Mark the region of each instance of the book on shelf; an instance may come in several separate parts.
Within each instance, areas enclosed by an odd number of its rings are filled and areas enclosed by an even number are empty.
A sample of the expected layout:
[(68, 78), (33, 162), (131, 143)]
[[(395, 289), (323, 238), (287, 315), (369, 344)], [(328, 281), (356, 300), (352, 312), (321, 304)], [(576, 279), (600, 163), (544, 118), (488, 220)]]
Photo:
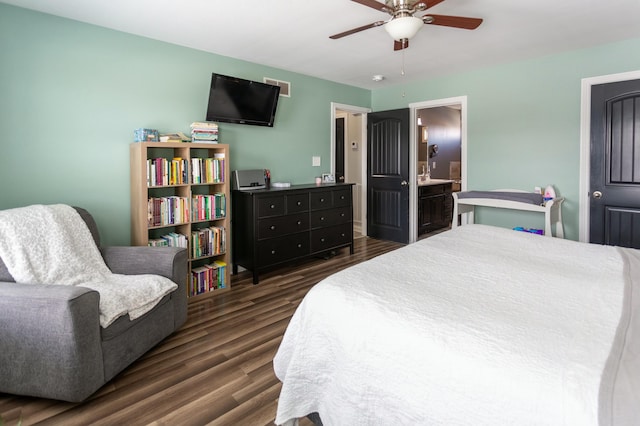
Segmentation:
[(149, 239), (148, 246), (158, 246), (177, 247), (188, 248), (188, 239), (186, 235), (180, 234), (175, 232), (171, 232), (159, 238), (153, 239)]
[(211, 158), (191, 158), (191, 176), (192, 174), (191, 182), (195, 184), (208, 183), (224, 183), (225, 162), (223, 153), (222, 157), (219, 156)]
[(189, 295), (193, 296), (226, 287), (226, 263), (221, 261), (215, 261), (210, 264), (194, 268), (191, 271), (189, 287)]
[(224, 254), (226, 250), (226, 233), (224, 227), (216, 226), (209, 227), (192, 231), (190, 240), (191, 258), (196, 259), (209, 256)]
[(157, 226), (163, 226), (186, 223), (189, 222), (190, 215), (189, 214), (189, 202), (187, 197), (171, 196), (165, 197), (152, 197), (148, 199), (148, 226), (152, 227)]
[(191, 221), (200, 221), (216, 219), (220, 219), (226, 217), (226, 195), (223, 193), (211, 194), (193, 195), (191, 209)]
[(188, 183), (188, 164), (186, 160), (179, 157), (175, 157), (170, 160), (166, 158), (157, 158), (147, 159), (147, 186), (152, 187), (156, 186), (179, 185)]

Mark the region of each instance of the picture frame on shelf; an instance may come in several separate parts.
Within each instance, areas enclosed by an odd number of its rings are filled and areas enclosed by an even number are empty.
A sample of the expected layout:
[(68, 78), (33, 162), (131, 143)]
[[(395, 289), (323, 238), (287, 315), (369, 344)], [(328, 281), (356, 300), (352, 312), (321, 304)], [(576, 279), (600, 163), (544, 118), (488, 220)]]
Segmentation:
[(332, 174), (328, 174), (324, 173), (326, 174), (322, 174), (322, 182), (325, 183), (334, 183), (335, 181), (334, 177)]

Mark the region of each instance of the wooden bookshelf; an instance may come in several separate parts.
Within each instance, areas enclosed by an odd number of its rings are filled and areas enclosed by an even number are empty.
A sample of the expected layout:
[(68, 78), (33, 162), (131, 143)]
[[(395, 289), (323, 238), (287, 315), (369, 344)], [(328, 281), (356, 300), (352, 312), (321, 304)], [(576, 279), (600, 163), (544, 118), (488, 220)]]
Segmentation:
[[(189, 254), (188, 277), (188, 297), (218, 294), (230, 289), (230, 276), (231, 261), (230, 248), (231, 235), (230, 216), (230, 192), (229, 147), (225, 144), (195, 143), (139, 142), (130, 144), (131, 214), (131, 239), (133, 245), (149, 245), (171, 233), (186, 236)], [(220, 262), (225, 265), (222, 276), (224, 287), (218, 286), (218, 279), (205, 285), (206, 291), (192, 281), (194, 271), (201, 271), (215, 262), (220, 267)], [(152, 179), (148, 160), (167, 173), (158, 173), (156, 180)], [(210, 207), (198, 216), (194, 216), (194, 198), (200, 199), (200, 207)], [(194, 177), (201, 163), (206, 164), (211, 173), (201, 172), (200, 183)], [(216, 243), (194, 246), (193, 233), (198, 233), (203, 241)], [(156, 216), (150, 209), (150, 199), (156, 199)]]

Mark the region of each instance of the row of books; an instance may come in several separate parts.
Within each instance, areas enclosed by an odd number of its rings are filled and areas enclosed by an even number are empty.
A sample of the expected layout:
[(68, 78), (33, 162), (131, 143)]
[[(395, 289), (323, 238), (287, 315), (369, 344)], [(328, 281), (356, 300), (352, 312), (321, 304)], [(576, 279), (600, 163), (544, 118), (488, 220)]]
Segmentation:
[(190, 125), (191, 131), (191, 137), (193, 143), (218, 143), (218, 136), (219, 132), (218, 128), (218, 124), (213, 122), (195, 122)]
[(177, 156), (170, 160), (166, 158), (155, 158), (147, 159), (147, 186), (151, 187), (156, 186), (178, 185), (192, 183), (196, 184), (205, 183), (220, 183), (224, 182), (225, 170), (225, 164), (224, 153), (216, 153), (213, 158), (191, 158), (191, 171), (189, 171), (188, 161)]
[(192, 269), (189, 290), (189, 296), (193, 296), (226, 287), (226, 263), (221, 261), (216, 261), (210, 264), (198, 267)]
[(189, 223), (189, 201), (187, 197), (171, 196), (165, 197), (152, 197), (148, 199), (148, 226), (161, 226), (186, 223)]
[(216, 153), (213, 158), (192, 158), (192, 183), (196, 184), (203, 183), (220, 183), (224, 182), (225, 170), (225, 164), (224, 153)]
[(193, 195), (192, 202), (192, 221), (212, 220), (213, 219), (224, 218), (226, 215), (226, 197), (224, 193), (214, 193), (216, 194)]
[(196, 230), (191, 233), (191, 258), (196, 259), (202, 257), (211, 256), (225, 253), (226, 243), (226, 233), (224, 227), (219, 227), (214, 226), (197, 230)]
[(186, 235), (180, 234), (175, 232), (171, 232), (159, 238), (155, 239), (149, 239), (148, 244), (150, 246), (157, 246), (180, 247), (187, 248), (188, 240)]
[(188, 172), (187, 161), (178, 157), (176, 157), (171, 160), (164, 158), (155, 158), (147, 160), (147, 186), (160, 186), (184, 184), (188, 182)]
[(217, 194), (198, 195), (194, 195), (189, 203), (188, 197), (171, 196), (163, 197), (152, 197), (148, 199), (148, 226), (161, 226), (174, 225), (197, 221), (212, 220), (226, 217), (226, 197), (224, 193), (215, 193)]
[(219, 227), (214, 226), (192, 231), (190, 241), (185, 235), (174, 232), (171, 232), (159, 238), (148, 240), (148, 246), (155, 246), (178, 247), (189, 248), (188, 244), (190, 243), (190, 254), (192, 259), (223, 254), (226, 252), (226, 233), (224, 227)]

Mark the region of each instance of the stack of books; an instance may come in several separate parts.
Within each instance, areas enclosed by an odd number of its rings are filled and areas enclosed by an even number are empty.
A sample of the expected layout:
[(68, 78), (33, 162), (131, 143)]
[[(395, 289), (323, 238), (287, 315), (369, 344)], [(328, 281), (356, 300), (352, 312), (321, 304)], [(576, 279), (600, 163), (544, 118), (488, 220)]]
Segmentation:
[(218, 143), (218, 124), (213, 122), (195, 122), (191, 124), (191, 138), (193, 143)]
[(157, 246), (180, 247), (187, 248), (187, 239), (186, 235), (180, 234), (175, 232), (171, 232), (168, 234), (164, 235), (160, 238), (154, 239), (149, 239), (148, 246)]

